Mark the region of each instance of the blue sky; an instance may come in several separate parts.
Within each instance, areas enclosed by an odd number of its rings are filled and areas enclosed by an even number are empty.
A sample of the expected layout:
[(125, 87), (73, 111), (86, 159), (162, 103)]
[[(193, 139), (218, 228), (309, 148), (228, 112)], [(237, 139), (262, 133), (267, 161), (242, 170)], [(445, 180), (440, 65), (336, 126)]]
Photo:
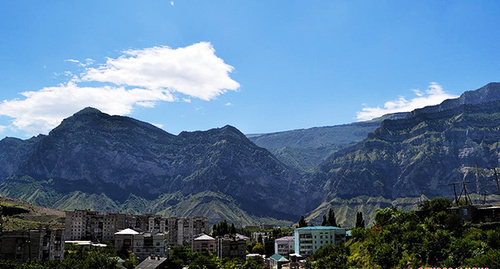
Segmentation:
[(112, 114), (122, 114), (155, 124), (174, 135), (183, 130), (204, 130), (231, 124), (246, 133), (259, 133), (347, 123), (389, 112), (407, 110), (441, 101), (500, 79), (500, 15), (500, 1), (197, 1), (190, 0), (148, 1), (49, 1), (0, 1), (0, 138), (7, 136), (26, 138), (39, 133), (46, 133), (64, 119), (86, 106), (93, 106)]

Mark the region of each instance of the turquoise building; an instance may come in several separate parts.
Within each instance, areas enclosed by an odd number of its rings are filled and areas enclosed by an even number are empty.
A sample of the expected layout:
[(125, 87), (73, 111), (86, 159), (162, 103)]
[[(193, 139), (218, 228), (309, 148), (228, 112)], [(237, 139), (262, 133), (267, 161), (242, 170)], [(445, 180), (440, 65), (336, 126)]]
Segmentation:
[(345, 242), (346, 238), (346, 229), (337, 227), (329, 226), (310, 226), (306, 227), (300, 228), (295, 229), (295, 253), (303, 256), (307, 256), (311, 255), (318, 249), (322, 246), (335, 244), (338, 242)]

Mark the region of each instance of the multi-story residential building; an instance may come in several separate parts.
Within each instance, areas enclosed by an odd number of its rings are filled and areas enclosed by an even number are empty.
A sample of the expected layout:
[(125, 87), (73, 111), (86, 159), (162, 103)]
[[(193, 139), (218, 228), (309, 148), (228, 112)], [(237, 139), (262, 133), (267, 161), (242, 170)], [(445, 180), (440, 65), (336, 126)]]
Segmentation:
[(308, 256), (312, 254), (323, 245), (335, 244), (338, 242), (346, 240), (346, 232), (345, 228), (334, 227), (330, 226), (309, 226), (295, 229), (295, 253), (304, 256)]
[(168, 234), (168, 244), (171, 245), (175, 244), (180, 245), (186, 243), (190, 244), (195, 236), (200, 234), (209, 232), (209, 223), (208, 218), (204, 217), (188, 217), (184, 218), (178, 217), (170, 217), (166, 219), (165, 224), (159, 226), (165, 228), (164, 232)]
[(288, 236), (280, 238), (279, 238), (275, 240), (275, 253), (277, 253), (281, 255), (286, 257), (290, 253), (294, 253), (295, 245), (295, 237), (293, 236)]
[(225, 234), (227, 235), (216, 237), (216, 253), (219, 258), (230, 258), (228, 259), (236, 258), (244, 260), (246, 259), (246, 241), (250, 239), (245, 236), (238, 234)]
[(115, 233), (114, 234), (114, 241), (115, 251), (116, 253), (120, 253), (128, 251), (132, 251), (134, 236), (139, 234), (139, 232), (129, 228), (128, 228)]
[(216, 253), (216, 241), (213, 237), (203, 234), (193, 239), (192, 244), (192, 251), (194, 252), (201, 253), (205, 251), (210, 251), (208, 252)]
[(1, 238), (0, 247), (0, 258), (5, 259), (18, 260), (23, 261), (36, 259), (39, 260), (48, 260), (63, 259), (64, 253), (64, 248), (63, 229), (43, 229), (40, 227), (40, 229), (8, 231), (4, 231)]
[(265, 240), (269, 238), (267, 232), (252, 232), (251, 236), (253, 240), (254, 240), (262, 244), (264, 244)]
[(133, 235), (133, 243), (132, 252), (137, 256), (139, 260), (143, 260), (152, 255), (159, 257), (168, 257), (168, 251), (166, 241), (166, 234), (162, 233), (147, 233), (141, 233)]
[(168, 239), (167, 244), (178, 244), (191, 243), (194, 235), (209, 232), (209, 222), (207, 217), (188, 217), (184, 218), (178, 217), (164, 217), (150, 214), (144, 215), (135, 215), (115, 213), (103, 213), (85, 210), (66, 211), (65, 234), (66, 240), (90, 240), (97, 242), (113, 241), (113, 237), (116, 232), (128, 228), (132, 228), (138, 231), (145, 232), (158, 232), (167, 234)]

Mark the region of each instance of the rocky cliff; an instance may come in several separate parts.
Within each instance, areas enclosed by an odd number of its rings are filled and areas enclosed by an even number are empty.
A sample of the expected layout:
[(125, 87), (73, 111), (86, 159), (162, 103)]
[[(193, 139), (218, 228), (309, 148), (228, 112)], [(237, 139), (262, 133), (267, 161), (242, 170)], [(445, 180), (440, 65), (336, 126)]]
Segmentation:
[[(453, 189), (447, 184), (465, 179), (472, 182), (467, 185), (470, 192), (481, 192), (496, 193), (492, 167), (498, 167), (500, 152), (500, 83), (491, 83), (475, 91), (465, 93), (457, 99), (446, 100), (442, 104), (413, 111), (409, 116), (403, 119), (386, 120), (362, 142), (336, 153), (321, 164), (320, 169), (313, 182), (324, 187), (323, 195), (327, 197), (354, 197), (359, 195), (378, 196), (393, 198), (425, 195), (429, 197), (453, 195)], [(478, 175), (480, 184), (476, 187), (476, 174)]]

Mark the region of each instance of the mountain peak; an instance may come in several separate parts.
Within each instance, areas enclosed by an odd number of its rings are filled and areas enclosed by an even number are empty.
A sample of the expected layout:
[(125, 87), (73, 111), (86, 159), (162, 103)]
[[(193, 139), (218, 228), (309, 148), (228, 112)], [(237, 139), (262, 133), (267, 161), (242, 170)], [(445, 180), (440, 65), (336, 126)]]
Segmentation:
[(99, 114), (103, 113), (99, 110), (95, 108), (91, 107), (87, 107), (74, 114), (75, 115), (94, 114)]
[(473, 104), (491, 101), (500, 100), (500, 83), (496, 82), (492, 82), (476, 90), (472, 91), (467, 91), (463, 93), (460, 97), (462, 104)]

